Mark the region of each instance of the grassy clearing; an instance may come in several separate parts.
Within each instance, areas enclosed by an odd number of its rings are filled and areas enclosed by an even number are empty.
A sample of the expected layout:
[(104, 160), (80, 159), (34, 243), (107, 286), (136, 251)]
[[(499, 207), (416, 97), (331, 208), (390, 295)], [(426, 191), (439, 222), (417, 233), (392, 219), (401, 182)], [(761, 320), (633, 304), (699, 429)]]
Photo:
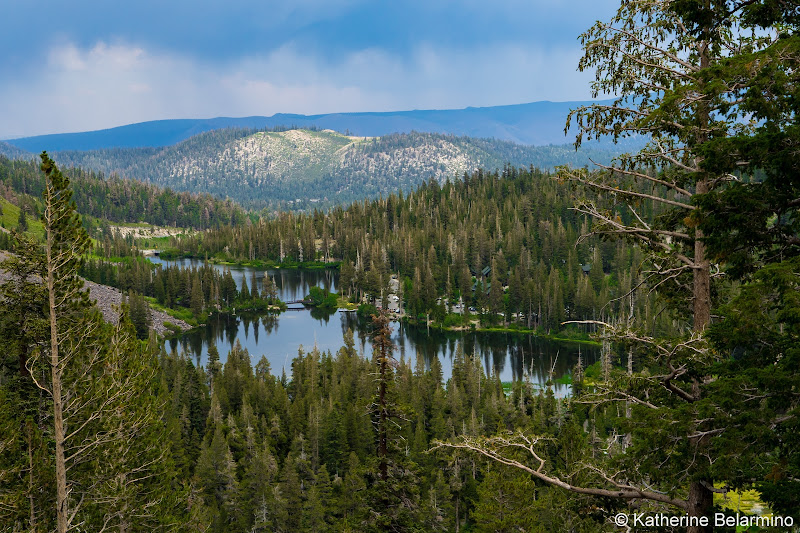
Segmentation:
[(86, 255), (86, 260), (91, 259), (108, 263), (122, 263), (129, 264), (134, 262), (136, 258), (132, 256), (124, 256), (126, 257), (116, 256), (107, 257), (96, 253), (92, 252)]
[(358, 308), (358, 304), (353, 303), (349, 302), (345, 297), (339, 296), (337, 300), (337, 308), (342, 309), (355, 310)]
[(148, 229), (154, 226), (150, 223), (144, 222), (114, 222), (112, 226), (120, 227), (139, 228), (143, 228)]
[(134, 241), (138, 248), (143, 249), (156, 249), (160, 250), (169, 247), (171, 236), (163, 236), (161, 237), (135, 237)]
[[(0, 216), (0, 223), (2, 227), (10, 230), (18, 227), (20, 208), (4, 199), (0, 198), (0, 205), (2, 205), (2, 216)], [(27, 217), (28, 228), (28, 232), (40, 239), (44, 237), (44, 231), (42, 223), (29, 214)]]
[(165, 307), (157, 303), (156, 299), (152, 297), (144, 296), (152, 309), (164, 312), (172, 317), (183, 321), (194, 327), (198, 326), (199, 324), (204, 323), (207, 318), (205, 314), (198, 317), (194, 316), (190, 309), (182, 307), (175, 309)]

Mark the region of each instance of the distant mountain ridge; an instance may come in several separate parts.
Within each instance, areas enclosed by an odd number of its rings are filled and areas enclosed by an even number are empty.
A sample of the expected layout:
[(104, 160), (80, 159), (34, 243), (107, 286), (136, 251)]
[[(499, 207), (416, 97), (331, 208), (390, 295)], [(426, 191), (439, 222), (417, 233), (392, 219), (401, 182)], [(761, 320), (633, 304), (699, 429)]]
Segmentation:
[[(224, 117), (205, 119), (180, 119), (151, 121), (94, 131), (45, 135), (6, 140), (8, 144), (31, 153), (73, 150), (80, 151), (114, 148), (155, 147), (170, 146), (204, 132), (227, 128), (265, 129), (281, 126), (303, 128), (315, 127), (362, 137), (380, 137), (394, 133), (425, 132), (494, 139), (535, 146), (560, 145), (572, 142), (575, 138), (564, 134), (566, 118), (571, 109), (598, 102), (587, 101), (557, 102), (542, 101), (530, 103), (489, 107), (469, 107), (464, 109), (337, 113), (314, 115), (288, 114), (279, 113), (268, 117), (258, 116), (236, 118)], [(609, 142), (593, 145), (607, 149)]]
[(612, 152), (585, 148), (577, 152), (569, 145), (534, 147), (502, 141), (432, 133), (392, 134), (380, 137), (348, 136), (329, 130), (311, 130), (259, 131), (227, 128), (199, 134), (172, 146), (132, 148), (111, 148), (89, 151), (60, 151), (51, 153), (61, 167), (79, 167), (153, 183), (179, 191), (207, 193), (223, 198), (228, 197), (249, 208), (300, 209), (338, 205), (403, 190), (408, 193), (422, 183), (432, 179), (441, 182), (483, 169), (491, 171), (507, 165), (548, 169), (561, 164), (580, 166), (590, 164), (590, 160), (609, 162)]

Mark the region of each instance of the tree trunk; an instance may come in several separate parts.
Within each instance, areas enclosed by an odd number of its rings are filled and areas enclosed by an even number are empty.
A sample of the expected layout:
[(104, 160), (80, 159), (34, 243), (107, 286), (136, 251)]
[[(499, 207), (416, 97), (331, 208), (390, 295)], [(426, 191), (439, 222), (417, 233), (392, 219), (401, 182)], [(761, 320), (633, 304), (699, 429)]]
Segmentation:
[[(710, 264), (706, 254), (706, 249), (703, 239), (703, 233), (699, 228), (695, 228), (694, 255), (693, 316), (694, 321), (693, 328), (695, 332), (702, 332), (710, 322), (711, 301), (710, 290)], [(698, 110), (698, 117), (701, 127), (697, 140), (700, 145), (708, 139), (706, 131), (711, 118), (707, 106), (701, 105)], [(708, 43), (700, 43), (700, 69), (709, 68), (710, 62)], [(695, 194), (700, 195), (709, 193), (709, 182), (707, 177), (702, 177), (696, 182)], [(704, 3), (707, 10), (710, 6), (710, 2), (706, 0)]]
[(388, 362), (390, 341), (388, 327), (388, 319), (385, 314), (385, 310), (382, 310), (380, 315), (373, 317), (373, 323), (376, 328), (373, 349), (377, 350), (379, 378), (378, 403), (379, 414), (378, 419), (378, 462), (379, 478), (383, 481), (388, 480), (388, 425), (389, 421), (387, 392), (388, 370)]
[[(706, 249), (703, 239), (703, 233), (699, 228), (695, 228), (694, 254), (693, 299), (693, 330), (701, 334), (710, 323), (711, 313), (710, 263), (706, 254)], [(689, 515), (699, 517), (705, 516), (711, 519), (711, 512), (713, 508), (713, 492), (708, 488), (713, 486), (712, 479), (691, 482), (688, 501), (689, 509)], [(700, 68), (706, 68), (710, 66), (708, 43), (700, 43)], [(710, 121), (710, 115), (706, 107), (701, 106), (698, 113), (702, 129), (707, 129)], [(695, 193), (701, 195), (709, 192), (709, 180), (704, 177), (697, 181)], [(687, 529), (687, 533), (703, 533), (713, 531), (713, 522), (708, 526), (692, 526)], [(699, 144), (707, 140), (707, 134), (702, 130), (697, 139)], [(709, 1), (705, 0), (704, 4), (707, 10), (710, 5)]]
[(57, 516), (57, 532), (66, 533), (68, 524), (68, 515), (67, 492), (65, 457), (64, 448), (65, 434), (63, 418), (63, 404), (60, 362), (59, 357), (59, 340), (57, 324), (55, 284), (52, 253), (52, 237), (48, 234), (47, 259), (48, 274), (47, 283), (49, 299), (49, 315), (51, 339), (50, 365), (51, 365), (54, 430), (56, 481), (57, 498), (56, 502)]
[(708, 260), (705, 256), (705, 245), (698, 239), (702, 237), (702, 232), (697, 230), (698, 238), (695, 242), (695, 262), (693, 296), (693, 314), (694, 322), (693, 329), (697, 332), (702, 332), (710, 322), (711, 313), (710, 276), (710, 264)]
[(379, 444), (378, 448), (379, 464), (379, 476), (382, 481), (386, 481), (388, 477), (388, 439), (386, 395), (387, 392), (386, 381), (387, 362), (383, 353), (381, 353), (380, 372), (379, 405), (380, 412), (379, 417)]
[[(703, 234), (700, 229), (696, 229), (694, 249), (693, 317), (694, 321), (693, 328), (695, 332), (702, 332), (710, 322), (711, 312), (710, 269), (710, 263), (706, 255), (706, 247), (702, 240)], [(708, 185), (705, 180), (701, 180), (697, 184), (696, 190), (697, 194), (703, 194), (708, 192)]]
[(706, 483), (710, 485), (710, 482), (695, 481), (691, 483), (690, 488), (688, 502), (689, 507), (688, 511), (689, 517), (708, 517), (709, 526), (691, 526), (687, 528), (687, 533), (709, 533), (713, 531), (713, 521), (711, 515), (711, 511), (713, 507), (713, 492), (707, 488)]

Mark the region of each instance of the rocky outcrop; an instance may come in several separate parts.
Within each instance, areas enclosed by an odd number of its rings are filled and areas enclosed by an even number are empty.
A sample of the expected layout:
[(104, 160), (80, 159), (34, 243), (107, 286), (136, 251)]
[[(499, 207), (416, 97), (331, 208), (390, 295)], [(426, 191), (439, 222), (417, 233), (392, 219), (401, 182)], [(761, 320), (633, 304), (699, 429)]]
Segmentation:
[[(84, 283), (90, 292), (90, 299), (94, 301), (96, 306), (102, 313), (105, 320), (112, 323), (117, 323), (119, 319), (119, 311), (122, 300), (122, 293), (117, 289), (88, 281)], [(152, 324), (152, 328), (158, 335), (165, 335), (173, 332), (163, 324), (167, 321), (184, 330), (192, 328), (189, 324), (181, 320), (172, 317), (166, 313), (161, 311), (151, 309)]]
[[(116, 324), (119, 319), (119, 311), (122, 301), (122, 293), (117, 289), (88, 281), (84, 284), (89, 290), (90, 298), (101, 312), (105, 320), (108, 322)], [(162, 335), (170, 334), (171, 330), (165, 326), (165, 322), (170, 322), (184, 331), (192, 328), (189, 324), (181, 320), (171, 317), (167, 313), (155, 310), (151, 310), (152, 322), (152, 328), (157, 334)], [(0, 284), (11, 278), (8, 274), (0, 269)], [(8, 252), (0, 251), (0, 261), (5, 260), (8, 256)]]

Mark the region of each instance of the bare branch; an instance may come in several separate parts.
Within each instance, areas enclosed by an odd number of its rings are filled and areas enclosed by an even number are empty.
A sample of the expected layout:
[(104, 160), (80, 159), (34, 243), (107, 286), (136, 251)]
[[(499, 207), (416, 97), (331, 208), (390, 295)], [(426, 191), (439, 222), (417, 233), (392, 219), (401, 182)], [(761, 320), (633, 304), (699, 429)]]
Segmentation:
[[(688, 502), (670, 496), (619, 482), (611, 481), (614, 489), (575, 486), (555, 476), (551, 476), (544, 472), (545, 461), (536, 453), (534, 446), (539, 439), (535, 438), (531, 439), (520, 432), (504, 437), (478, 438), (462, 437), (459, 442), (435, 442), (432, 450), (444, 448), (461, 449), (480, 454), (496, 462), (517, 468), (529, 473), (541, 481), (575, 493), (625, 499), (645, 499), (667, 504), (688, 511)], [(503, 453), (509, 449), (525, 450), (538, 465), (537, 469), (533, 468)]]
[[(567, 179), (578, 182), (591, 188), (623, 196), (639, 198), (651, 200), (658, 203), (689, 210), (693, 210), (694, 206), (684, 203), (644, 193), (623, 189), (588, 179), (583, 177), (578, 174), (570, 174)], [(626, 170), (612, 167), (604, 167), (614, 172), (618, 172), (622, 174), (631, 174), (631, 172)], [(601, 166), (593, 161), (596, 166)]]

